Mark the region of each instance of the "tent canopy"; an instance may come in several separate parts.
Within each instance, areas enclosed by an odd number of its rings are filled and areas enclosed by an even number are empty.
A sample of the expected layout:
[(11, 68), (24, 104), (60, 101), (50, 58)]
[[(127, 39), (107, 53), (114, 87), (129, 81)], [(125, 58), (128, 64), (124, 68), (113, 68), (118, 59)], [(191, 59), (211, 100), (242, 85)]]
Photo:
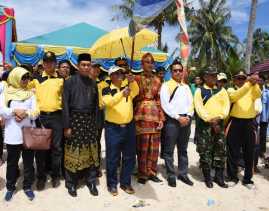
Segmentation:
[(96, 40), (107, 33), (108, 32), (104, 30), (86, 23), (80, 23), (55, 31), (42, 35), (20, 41), (19, 43), (29, 43), (39, 45), (65, 46), (85, 48), (89, 48), (90, 47), (96, 42)]

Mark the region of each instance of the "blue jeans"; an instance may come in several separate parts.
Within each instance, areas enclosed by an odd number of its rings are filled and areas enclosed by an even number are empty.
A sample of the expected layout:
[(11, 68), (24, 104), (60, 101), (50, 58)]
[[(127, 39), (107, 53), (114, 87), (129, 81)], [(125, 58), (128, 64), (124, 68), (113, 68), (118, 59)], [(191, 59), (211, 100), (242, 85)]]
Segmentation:
[(120, 184), (127, 186), (131, 185), (131, 177), (135, 164), (136, 149), (135, 126), (133, 121), (130, 123), (125, 125), (125, 127), (111, 123), (105, 123), (105, 132), (106, 154), (106, 160), (107, 182), (107, 187), (116, 187), (118, 182), (117, 175), (117, 170), (121, 155), (122, 153), (122, 158), (120, 178)]

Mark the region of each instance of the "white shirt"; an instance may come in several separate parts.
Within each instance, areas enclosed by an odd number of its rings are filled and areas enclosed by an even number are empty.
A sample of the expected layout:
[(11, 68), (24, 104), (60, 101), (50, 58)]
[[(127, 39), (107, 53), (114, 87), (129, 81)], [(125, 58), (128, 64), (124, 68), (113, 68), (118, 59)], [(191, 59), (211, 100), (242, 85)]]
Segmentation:
[(171, 102), (169, 102), (171, 94), (167, 85), (164, 83), (161, 88), (160, 95), (161, 102), (161, 106), (165, 113), (172, 118), (177, 119), (180, 117), (180, 113), (182, 115), (188, 114), (186, 115), (192, 116), (194, 112), (193, 111), (193, 97), (190, 89), (188, 85), (184, 84), (178, 84), (178, 87)]
[(23, 143), (22, 128), (23, 127), (30, 127), (35, 126), (34, 121), (31, 124), (31, 120), (35, 120), (38, 117), (30, 115), (30, 117), (27, 117), (20, 122), (15, 122), (15, 117), (12, 113), (14, 109), (26, 109), (28, 113), (35, 113), (32, 111), (35, 111), (37, 106), (36, 103), (36, 98), (34, 95), (30, 98), (24, 101), (11, 101), (10, 106), (9, 108), (5, 106), (4, 105), (4, 96), (3, 93), (0, 97), (0, 116), (2, 116), (5, 120), (5, 128), (4, 143), (12, 145), (18, 145)]

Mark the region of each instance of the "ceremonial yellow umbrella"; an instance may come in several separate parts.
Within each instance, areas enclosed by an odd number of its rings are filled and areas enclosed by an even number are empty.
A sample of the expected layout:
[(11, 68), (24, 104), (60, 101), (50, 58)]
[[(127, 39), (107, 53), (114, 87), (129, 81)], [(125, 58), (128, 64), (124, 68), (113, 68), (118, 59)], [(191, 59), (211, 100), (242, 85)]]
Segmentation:
[(98, 59), (103, 59), (116, 58), (120, 56), (127, 56), (130, 58), (132, 53), (132, 49), (133, 47), (133, 52), (137, 52), (141, 51), (141, 49), (147, 46), (156, 42), (158, 38), (158, 34), (147, 29), (142, 29), (140, 32), (136, 33), (135, 37), (130, 37), (128, 31), (128, 27), (124, 27), (126, 28), (122, 28), (114, 30), (98, 39), (95, 44), (91, 47), (90, 51), (89, 51), (93, 58)]

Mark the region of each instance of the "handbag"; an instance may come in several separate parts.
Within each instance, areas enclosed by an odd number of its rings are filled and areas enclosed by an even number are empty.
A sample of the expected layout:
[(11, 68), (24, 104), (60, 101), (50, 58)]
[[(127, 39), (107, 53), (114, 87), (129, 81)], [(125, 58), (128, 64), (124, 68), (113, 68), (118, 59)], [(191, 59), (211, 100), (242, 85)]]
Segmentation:
[(41, 128), (29, 127), (24, 127), (22, 128), (23, 138), (23, 144), (26, 149), (39, 150), (46, 150), (50, 149), (52, 138), (52, 129), (50, 129), (44, 128), (42, 124), (41, 123)]

